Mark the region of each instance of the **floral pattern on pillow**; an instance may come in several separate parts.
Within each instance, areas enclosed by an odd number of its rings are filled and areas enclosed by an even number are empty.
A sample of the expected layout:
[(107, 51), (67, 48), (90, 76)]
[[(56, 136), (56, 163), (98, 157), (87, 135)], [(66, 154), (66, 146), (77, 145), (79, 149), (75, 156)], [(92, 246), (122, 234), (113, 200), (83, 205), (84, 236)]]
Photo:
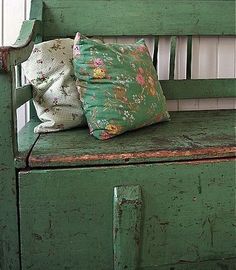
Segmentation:
[(167, 111), (165, 98), (162, 91), (161, 86), (157, 78), (157, 75), (147, 48), (143, 40), (141, 40), (134, 44), (102, 44), (82, 36), (78, 33), (75, 38), (74, 51), (74, 63), (75, 73), (77, 77), (77, 85), (91, 134), (97, 138), (103, 140), (111, 138), (127, 131), (136, 129), (159, 122), (169, 120), (169, 115)]

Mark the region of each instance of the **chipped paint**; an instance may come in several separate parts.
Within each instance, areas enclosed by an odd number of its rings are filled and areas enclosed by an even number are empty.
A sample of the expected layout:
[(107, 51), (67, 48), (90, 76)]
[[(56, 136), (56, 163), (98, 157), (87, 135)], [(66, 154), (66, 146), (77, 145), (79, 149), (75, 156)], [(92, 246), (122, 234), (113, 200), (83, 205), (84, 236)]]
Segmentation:
[(0, 47), (0, 71), (3, 70), (5, 72), (9, 71), (8, 69), (9, 63), (8, 63), (9, 61), (10, 47)]
[(79, 162), (102, 161), (124, 160), (129, 160), (129, 162), (139, 159), (146, 159), (146, 162), (148, 162), (148, 159), (158, 159), (158, 160), (171, 158), (169, 159), (178, 158), (178, 159), (185, 158), (197, 159), (202, 158), (217, 158), (222, 157), (235, 156), (236, 151), (236, 147), (210, 147), (212, 148), (194, 149), (185, 150), (167, 151), (166, 150), (160, 151), (151, 151), (134, 153), (125, 153), (103, 154), (93, 154), (89, 155), (89, 154), (77, 156), (52, 156), (54, 155), (46, 156), (43, 155), (39, 156), (30, 156), (29, 159), (30, 166), (35, 167), (39, 165), (43, 165), (47, 166), (51, 163), (68, 164)]

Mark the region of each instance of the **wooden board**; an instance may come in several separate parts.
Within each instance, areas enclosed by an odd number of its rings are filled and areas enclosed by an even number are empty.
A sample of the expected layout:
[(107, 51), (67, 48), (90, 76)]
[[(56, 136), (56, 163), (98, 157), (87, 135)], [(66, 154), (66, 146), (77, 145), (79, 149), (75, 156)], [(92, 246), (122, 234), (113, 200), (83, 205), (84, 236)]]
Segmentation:
[(195, 80), (191, 79), (192, 80), (165, 80), (161, 81), (162, 88), (167, 100), (186, 99), (196, 99), (217, 98), (221, 97), (223, 98), (236, 97), (236, 79), (199, 79)]
[[(227, 263), (227, 259), (236, 257), (235, 240), (235, 189), (234, 160), (207, 160), (188, 162), (140, 165), (97, 167), (76, 169), (36, 170), (21, 172), (19, 181), (20, 191), (21, 243), (23, 270), (29, 269), (33, 270), (44, 269), (56, 270), (61, 269), (76, 270), (80, 269), (87, 270), (96, 269), (109, 270), (113, 269), (113, 234), (116, 223), (113, 224), (113, 191), (115, 187), (128, 187), (139, 185), (142, 193), (142, 223), (139, 242), (140, 248), (140, 269), (149, 270), (159, 269), (170, 270), (173, 264), (178, 264), (176, 269), (221, 270), (234, 268), (223, 268), (226, 264), (233, 266), (233, 261)], [(124, 197), (120, 225), (122, 237), (125, 238), (125, 228), (132, 229), (132, 222), (135, 217), (124, 214), (132, 207)], [(119, 252), (123, 252), (123, 261), (129, 261), (129, 251), (122, 249), (127, 247), (121, 244)], [(129, 248), (134, 250), (137, 243), (130, 241)], [(185, 262), (184, 268), (180, 265)], [(127, 237), (132, 233), (128, 232)]]
[(234, 123), (236, 111), (228, 111), (211, 111), (179, 112), (171, 113), (171, 121), (154, 125), (134, 131), (126, 133), (110, 140), (104, 141), (100, 141), (90, 136), (87, 128), (78, 128), (62, 132), (51, 134), (41, 134), (34, 147), (29, 157), (29, 167), (51, 167), (91, 165), (106, 164), (120, 164), (152, 162), (202, 159), (209, 158), (230, 157), (235, 155), (235, 142)]
[[(216, 1), (210, 0), (206, 1), (184, 0), (173, 0), (169, 1), (163, 0), (131, 0), (127, 1), (119, 0), (104, 1), (84, 0), (71, 0), (67, 1), (61, 0), (45, 0), (44, 21), (44, 37), (68, 36), (72, 36), (78, 31), (87, 35), (104, 35), (108, 36), (117, 35), (235, 35), (234, 20), (234, 7), (235, 3), (233, 0), (223, 1)], [(222, 16), (222, 9), (226, 15), (228, 16)]]
[(34, 119), (32, 119), (25, 125), (23, 129), (20, 130), (17, 137), (18, 137), (18, 151), (15, 158), (15, 167), (18, 168), (26, 168), (28, 165), (28, 157), (33, 146), (37, 140), (39, 136), (39, 134), (34, 133), (34, 129), (40, 122)]
[(16, 131), (13, 114), (14, 106), (12, 103), (12, 82), (10, 74), (6, 74), (0, 73), (0, 124), (1, 128), (0, 129), (0, 270), (20, 269), (19, 250), (18, 222), (17, 201), (16, 172), (14, 166), (15, 138)]

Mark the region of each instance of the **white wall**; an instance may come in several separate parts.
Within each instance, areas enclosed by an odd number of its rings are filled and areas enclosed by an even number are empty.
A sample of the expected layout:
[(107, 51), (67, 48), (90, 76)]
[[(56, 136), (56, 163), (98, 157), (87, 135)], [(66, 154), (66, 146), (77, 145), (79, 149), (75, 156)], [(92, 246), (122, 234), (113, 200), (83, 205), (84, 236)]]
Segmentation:
[[(221, 38), (215, 37), (195, 37), (193, 40), (193, 50), (192, 73), (192, 78), (229, 78), (236, 77), (236, 38), (228, 37)], [(29, 15), (30, 0), (0, 0), (0, 45), (9, 45), (13, 43), (19, 31), (21, 23)], [(236, 108), (236, 99), (210, 99), (206, 100), (169, 101), (168, 106), (170, 110), (191, 110), (214, 109)], [(159, 49), (158, 60), (159, 66), (158, 71), (160, 79), (168, 79), (168, 64), (170, 39), (166, 37), (160, 39), (159, 44)], [(180, 37), (177, 41), (178, 50), (176, 56), (176, 68), (175, 79), (181, 79), (185, 78), (187, 41), (186, 37)], [(28, 107), (25, 105), (18, 110), (18, 130), (26, 123), (28, 116)], [(152, 49), (152, 40), (147, 39), (148, 43)]]

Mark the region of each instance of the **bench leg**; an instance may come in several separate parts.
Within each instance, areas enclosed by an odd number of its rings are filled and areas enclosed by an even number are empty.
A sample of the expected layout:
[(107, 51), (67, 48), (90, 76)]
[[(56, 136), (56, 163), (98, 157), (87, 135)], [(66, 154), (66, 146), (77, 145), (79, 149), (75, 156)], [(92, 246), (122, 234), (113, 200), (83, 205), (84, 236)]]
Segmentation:
[(114, 188), (114, 199), (113, 222), (113, 238), (114, 260), (114, 270), (122, 270), (126, 269), (129, 270), (134, 270), (138, 269), (140, 253), (141, 228), (142, 206), (141, 190), (140, 186), (120, 186)]

